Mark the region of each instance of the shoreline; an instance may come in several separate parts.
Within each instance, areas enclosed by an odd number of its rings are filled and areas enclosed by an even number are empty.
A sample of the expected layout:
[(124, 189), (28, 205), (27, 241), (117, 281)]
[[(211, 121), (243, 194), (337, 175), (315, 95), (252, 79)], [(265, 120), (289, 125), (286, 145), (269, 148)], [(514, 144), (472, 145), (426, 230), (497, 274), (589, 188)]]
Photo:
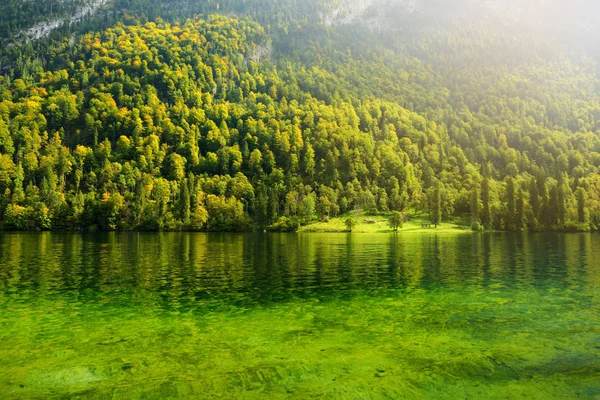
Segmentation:
[[(236, 231), (219, 231), (175, 229), (150, 230), (128, 229), (104, 230), (100, 229), (58, 230), (6, 230), (0, 229), (0, 233), (39, 233), (43, 232), (58, 233), (76, 233), (80, 234), (93, 233), (127, 232), (140, 233), (184, 232), (188, 233), (234, 233), (241, 234), (264, 233), (327, 233), (386, 234), (404, 233), (411, 234), (458, 234), (491, 233), (593, 233), (598, 231), (592, 229), (588, 230), (525, 230), (521, 231), (503, 230), (474, 230), (462, 220), (458, 219), (443, 222), (436, 227), (423, 227), (423, 224), (430, 224), (429, 218), (413, 217), (395, 232), (388, 223), (388, 216), (383, 215), (370, 216), (356, 213), (334, 217), (326, 221), (315, 220), (294, 230), (260, 229), (251, 229)], [(350, 231), (344, 222), (350, 217), (354, 219), (355, 224)]]
[(548, 233), (567, 234), (600, 233), (596, 230), (578, 231), (543, 230), (539, 231), (525, 230), (521, 231), (501, 230), (490, 230), (474, 231), (468, 227), (463, 227), (459, 226), (451, 227), (425, 228), (405, 228), (394, 231), (388, 228), (375, 231), (357, 228), (350, 231), (346, 229), (325, 229), (311, 228), (310, 225), (294, 231), (271, 231), (267, 230), (259, 231), (210, 231), (176, 230), (157, 230), (153, 231), (149, 230), (0, 230), (0, 234), (38, 234), (42, 233), (65, 234), (88, 234), (111, 233), (132, 233), (145, 234), (168, 233), (191, 233), (214, 234), (270, 234), (293, 233), (304, 234), (306, 233), (335, 234), (349, 233), (354, 234), (400, 234), (404, 233), (415, 234), (448, 234), (452, 233), (467, 234), (502, 233), (541, 234)]

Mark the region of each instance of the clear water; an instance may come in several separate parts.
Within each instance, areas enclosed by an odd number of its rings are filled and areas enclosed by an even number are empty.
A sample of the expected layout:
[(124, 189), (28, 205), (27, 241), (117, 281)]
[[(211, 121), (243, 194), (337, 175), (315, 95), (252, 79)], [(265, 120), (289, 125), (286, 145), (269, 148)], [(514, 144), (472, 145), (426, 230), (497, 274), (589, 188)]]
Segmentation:
[(600, 398), (600, 235), (447, 234), (443, 235), (329, 234), (259, 234), (255, 235), (167, 233), (161, 234), (42, 234), (0, 234), (0, 399), (55, 398), (148, 399), (203, 398), (243, 399), (312, 398), (347, 399), (458, 399), (553, 399)]

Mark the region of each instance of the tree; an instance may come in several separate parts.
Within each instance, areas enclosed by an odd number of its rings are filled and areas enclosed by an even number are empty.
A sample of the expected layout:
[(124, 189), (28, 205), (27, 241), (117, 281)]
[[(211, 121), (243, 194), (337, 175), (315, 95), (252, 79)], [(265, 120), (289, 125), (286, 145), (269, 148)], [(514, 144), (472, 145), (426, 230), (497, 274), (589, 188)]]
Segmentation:
[(394, 175), (391, 180), (391, 193), (390, 197), (391, 209), (397, 211), (402, 211), (404, 203), (401, 193), (399, 184), (397, 179)]
[(316, 210), (318, 214), (321, 221), (325, 221), (330, 217), (332, 206), (331, 202), (328, 197), (324, 196), (320, 196), (317, 203)]
[(433, 201), (431, 213), (432, 219), (432, 224), (434, 224), (436, 228), (441, 223), (442, 219), (442, 193), (443, 187), (441, 182), (437, 181), (433, 190), (433, 197), (432, 201)]
[(515, 219), (513, 224), (515, 229), (518, 231), (524, 230), (526, 226), (525, 209), (525, 197), (523, 189), (519, 188), (516, 198), (515, 205), (515, 213), (514, 215)]
[(115, 230), (120, 227), (121, 219), (120, 215), (122, 210), (124, 206), (124, 200), (122, 196), (118, 193), (112, 193), (107, 192), (102, 195), (101, 208), (101, 223), (104, 229), (109, 230)]
[(206, 227), (210, 231), (242, 231), (246, 229), (247, 219), (243, 211), (243, 204), (233, 197), (227, 198), (210, 194), (206, 196), (205, 205), (208, 217)]
[(571, 189), (568, 186), (568, 178), (566, 178), (566, 173), (561, 173), (558, 180), (557, 185), (557, 199), (558, 219), (558, 223), (561, 227), (565, 225), (566, 219), (566, 208), (567, 198)]
[(473, 223), (477, 222), (478, 224), (480, 221), (480, 206), (479, 189), (477, 184), (475, 184), (472, 189), (471, 192), (470, 210), (471, 212), (471, 222)]
[(515, 183), (514, 178), (509, 176), (506, 179), (505, 205), (506, 212), (505, 213), (505, 229), (511, 230), (515, 230), (517, 228), (515, 224), (516, 218), (515, 212), (516, 202), (516, 194)]
[(493, 218), (492, 213), (491, 198), (490, 181), (487, 176), (483, 178), (482, 191), (482, 219), (483, 225), (486, 230), (491, 230), (493, 227)]
[(555, 229), (561, 227), (560, 216), (561, 212), (560, 210), (561, 206), (558, 204), (560, 203), (559, 188), (558, 190), (559, 184), (553, 179), (550, 183), (550, 187), (548, 195), (547, 208), (546, 229)]
[(360, 193), (359, 198), (359, 202), (361, 209), (371, 213), (376, 212), (377, 210), (376, 204), (374, 196), (370, 190), (365, 190)]
[(352, 232), (353, 229), (356, 225), (356, 221), (354, 218), (350, 217), (348, 217), (347, 219), (346, 217), (345, 223), (346, 227), (349, 232)]
[(180, 187), (180, 202), (179, 206), (180, 210), (180, 216), (182, 223), (186, 226), (190, 224), (191, 211), (191, 207), (190, 194), (188, 186), (188, 181), (184, 180)]
[(272, 222), (270, 217), (269, 208), (269, 201), (268, 190), (265, 184), (261, 184), (257, 189), (255, 200), (253, 206), (253, 211), (254, 221), (257, 225), (259, 229), (265, 229)]
[(392, 211), (389, 218), (389, 225), (394, 231), (398, 231), (399, 228), (402, 228), (403, 224), (403, 214), (397, 211)]
[(306, 223), (310, 222), (314, 215), (316, 211), (315, 202), (315, 193), (311, 193), (303, 196), (301, 201), (298, 207), (298, 215), (302, 223), (306, 224)]
[(183, 157), (176, 153), (172, 153), (167, 157), (166, 162), (166, 175), (170, 180), (180, 181), (184, 178), (185, 174), (185, 164), (186, 160)]
[(387, 192), (384, 190), (382, 190), (379, 198), (378, 205), (378, 210), (381, 212), (386, 213), (389, 211), (388, 200)]
[(190, 223), (191, 221), (190, 228), (193, 230), (203, 230), (208, 220), (208, 212), (202, 203), (196, 205), (191, 216)]
[(541, 208), (541, 202), (539, 194), (538, 186), (536, 180), (532, 178), (529, 182), (529, 200), (531, 211), (531, 216), (532, 220), (530, 225), (535, 229), (539, 229), (539, 225)]
[(311, 180), (314, 178), (315, 168), (316, 163), (315, 162), (315, 153), (313, 148), (310, 143), (306, 142), (305, 141), (304, 164), (304, 169), (305, 173)]
[(584, 188), (578, 187), (576, 191), (575, 190), (575, 195), (577, 203), (577, 207), (578, 223), (587, 223), (587, 193)]
[(249, 167), (251, 171), (258, 175), (262, 174), (263, 171), (262, 164), (263, 159), (261, 151), (259, 149), (255, 149), (251, 152), (249, 160)]

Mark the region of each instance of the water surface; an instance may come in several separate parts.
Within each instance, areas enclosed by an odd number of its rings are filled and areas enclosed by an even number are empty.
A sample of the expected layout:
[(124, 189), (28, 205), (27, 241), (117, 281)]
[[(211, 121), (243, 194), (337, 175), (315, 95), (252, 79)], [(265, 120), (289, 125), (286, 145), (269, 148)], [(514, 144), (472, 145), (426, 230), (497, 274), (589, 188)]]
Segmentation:
[(172, 398), (320, 398), (343, 399), (499, 398), (550, 399), (600, 398), (600, 236), (549, 234), (437, 234), (259, 234), (253, 235), (170, 233), (41, 234), (0, 234), (0, 397), (4, 399), (43, 398), (159, 399)]

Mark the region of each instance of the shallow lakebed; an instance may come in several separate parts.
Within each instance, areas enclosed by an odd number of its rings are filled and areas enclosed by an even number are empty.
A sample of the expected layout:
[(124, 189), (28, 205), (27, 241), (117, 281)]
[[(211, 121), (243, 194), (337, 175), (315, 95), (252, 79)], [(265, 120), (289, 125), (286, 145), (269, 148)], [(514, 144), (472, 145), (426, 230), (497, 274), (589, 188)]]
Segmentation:
[(3, 399), (60, 398), (162, 399), (167, 398), (333, 398), (337, 399), (502, 398), (552, 399), (599, 398), (600, 390), (600, 235), (588, 234), (276, 234), (104, 233), (100, 234), (0, 233), (0, 394)]

